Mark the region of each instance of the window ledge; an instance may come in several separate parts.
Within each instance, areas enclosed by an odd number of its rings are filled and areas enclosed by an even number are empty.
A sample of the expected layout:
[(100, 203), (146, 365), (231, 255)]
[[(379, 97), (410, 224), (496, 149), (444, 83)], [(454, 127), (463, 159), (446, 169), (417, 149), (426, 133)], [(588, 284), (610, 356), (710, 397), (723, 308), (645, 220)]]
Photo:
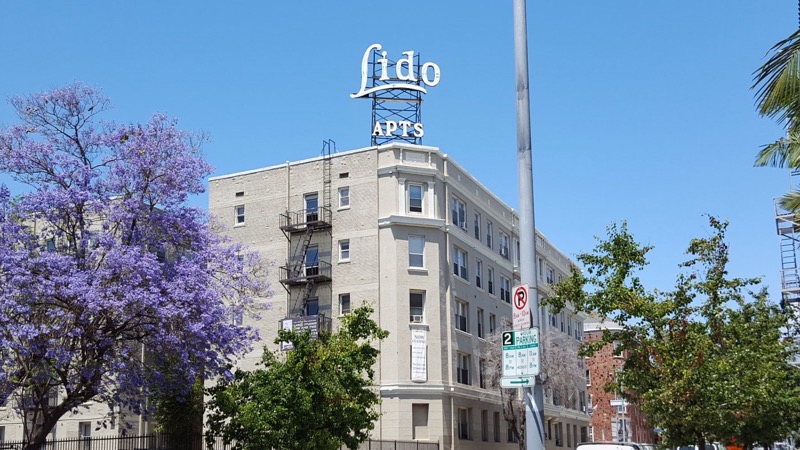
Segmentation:
[(337, 211), (348, 210), (350, 209), (350, 205), (346, 206), (341, 206), (337, 208)]
[(233, 225), (234, 228), (244, 227), (247, 224), (245, 223), (238, 223)]
[(414, 274), (427, 275), (428, 273), (428, 269), (426, 268), (413, 267), (409, 267), (407, 272)]
[(352, 261), (350, 259), (346, 259), (344, 260), (340, 260), (339, 259), (338, 264), (348, 264)]

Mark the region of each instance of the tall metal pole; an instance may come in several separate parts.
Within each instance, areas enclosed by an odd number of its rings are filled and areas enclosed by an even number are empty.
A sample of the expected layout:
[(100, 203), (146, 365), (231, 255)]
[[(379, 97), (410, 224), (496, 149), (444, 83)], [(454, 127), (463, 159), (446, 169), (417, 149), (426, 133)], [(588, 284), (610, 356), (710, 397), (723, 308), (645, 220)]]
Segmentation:
[[(529, 285), (529, 304), (531, 309), (532, 327), (540, 328), (539, 303), (536, 272), (536, 247), (534, 209), (529, 88), (526, 7), (526, 0), (514, 0), (514, 37), (515, 59), (517, 138), (520, 222), (520, 269), (521, 283)], [(544, 450), (544, 399), (541, 381), (538, 376), (534, 388), (524, 388), (526, 411), (526, 429), (525, 434), (527, 450)]]

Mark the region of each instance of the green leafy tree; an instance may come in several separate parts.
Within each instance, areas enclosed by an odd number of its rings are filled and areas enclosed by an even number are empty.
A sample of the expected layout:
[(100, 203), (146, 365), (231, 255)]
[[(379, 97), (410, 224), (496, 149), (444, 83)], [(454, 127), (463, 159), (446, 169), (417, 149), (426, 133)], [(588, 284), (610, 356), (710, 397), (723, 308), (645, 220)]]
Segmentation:
[(312, 339), (308, 332), (300, 333), (280, 329), (275, 342), (291, 342), (295, 349), (285, 354), (265, 350), (260, 364), (264, 367), (251, 372), (237, 371), (232, 380), (224, 380), (210, 391), (211, 399), (208, 403), (210, 438), (221, 435), (226, 442), (235, 444), (235, 449), (256, 450), (273, 448), (287, 450), (320, 449), (338, 450), (343, 445), (353, 449), (367, 439), (379, 415), (374, 408), (380, 401), (379, 394), (373, 389), (374, 375), (373, 367), (380, 352), (371, 344), (387, 337), (388, 332), (380, 328), (370, 317), (373, 311), (371, 307), (361, 307), (343, 318), (341, 329), (335, 334), (320, 332), (318, 339)]
[(653, 248), (639, 245), (628, 231), (626, 224), (608, 226), (608, 239), (601, 240), (593, 252), (579, 255), (577, 259), (584, 265), (586, 275), (575, 269), (570, 277), (555, 286), (555, 295), (544, 301), (558, 310), (570, 301), (577, 309), (601, 316), (624, 326), (624, 331), (606, 332), (599, 341), (583, 346), (582, 353), (591, 355), (610, 342), (619, 341), (618, 352), (627, 352), (628, 358), (610, 389), (616, 389), (629, 399), (637, 402), (653, 422), (666, 430), (666, 438), (670, 445), (697, 443), (702, 449), (708, 439), (724, 440), (733, 439), (745, 443), (776, 438), (796, 424), (800, 398), (797, 391), (797, 370), (788, 363), (795, 347), (781, 335), (788, 325), (787, 315), (768, 301), (764, 290), (754, 294), (748, 291), (760, 281), (756, 279), (727, 278), (728, 248), (725, 239), (726, 223), (710, 218), (713, 234), (710, 238), (692, 240), (688, 249), (689, 260), (683, 264), (673, 292), (647, 291), (636, 274), (647, 265), (646, 255)]

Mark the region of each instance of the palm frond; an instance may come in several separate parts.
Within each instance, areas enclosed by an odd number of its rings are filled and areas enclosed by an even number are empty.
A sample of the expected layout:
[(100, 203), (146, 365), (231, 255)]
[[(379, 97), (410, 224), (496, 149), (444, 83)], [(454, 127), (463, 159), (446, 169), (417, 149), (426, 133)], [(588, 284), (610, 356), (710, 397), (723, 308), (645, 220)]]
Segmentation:
[(775, 167), (800, 168), (800, 133), (791, 133), (791, 134), (763, 147), (759, 152), (753, 166), (760, 167), (770, 166)]
[(790, 126), (795, 123), (800, 115), (800, 29), (788, 38), (778, 43), (766, 54), (773, 53), (765, 64), (755, 71), (753, 89), (756, 89), (757, 106), (760, 114), (781, 121), (788, 120)]
[(796, 215), (800, 214), (800, 191), (793, 190), (788, 193), (782, 196), (779, 202), (781, 207), (787, 211), (791, 211)]

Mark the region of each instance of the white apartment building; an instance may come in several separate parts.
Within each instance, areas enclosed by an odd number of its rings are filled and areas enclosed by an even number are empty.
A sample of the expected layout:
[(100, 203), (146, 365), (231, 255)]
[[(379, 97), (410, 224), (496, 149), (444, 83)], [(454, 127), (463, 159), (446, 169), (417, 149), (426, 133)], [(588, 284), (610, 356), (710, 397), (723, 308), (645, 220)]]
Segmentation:
[[(228, 227), (225, 232), (274, 264), (269, 276), (275, 295), (259, 301), (270, 304), (257, 321), (245, 317), (244, 321), (259, 328), (263, 341), (238, 365), (249, 370), (260, 358), (263, 344), (270, 347), (282, 318), (324, 316), (323, 326), (336, 327), (341, 316), (364, 303), (373, 305), (377, 324), (391, 333), (381, 344), (376, 373), (381, 398), (380, 417), (371, 438), (381, 440), (414, 440), (439, 442), (442, 449), (518, 448), (510, 439), (498, 391), (485, 383), (483, 367), (488, 335), (511, 321), (511, 288), (518, 283), (518, 218), (515, 212), (438, 148), (404, 143), (391, 143), (210, 178), (209, 211)], [(570, 409), (546, 401), (547, 450), (567, 450), (588, 439), (584, 390)], [(539, 293), (547, 295), (546, 284), (568, 274), (571, 262), (541, 234), (537, 234)], [(566, 312), (554, 316), (541, 309), (542, 333), (555, 329), (580, 341), (583, 329), (582, 316)]]

